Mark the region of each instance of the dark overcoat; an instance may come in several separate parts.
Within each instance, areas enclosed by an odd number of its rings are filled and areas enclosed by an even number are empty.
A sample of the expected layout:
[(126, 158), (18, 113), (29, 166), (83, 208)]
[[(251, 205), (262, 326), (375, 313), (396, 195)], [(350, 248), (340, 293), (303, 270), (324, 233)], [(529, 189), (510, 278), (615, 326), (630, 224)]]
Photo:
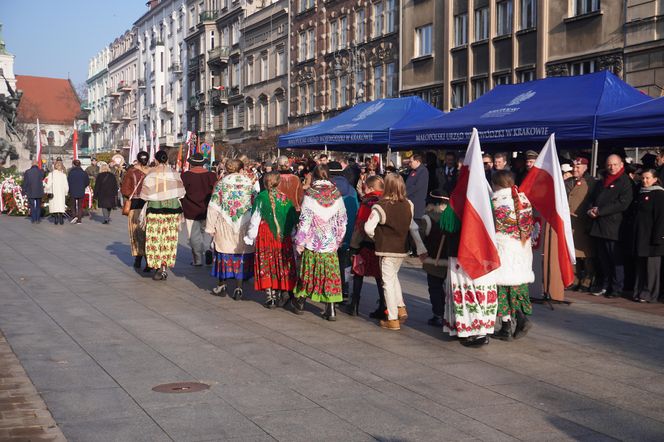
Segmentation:
[(98, 203), (98, 207), (103, 208), (112, 208), (117, 206), (117, 199), (119, 186), (115, 175), (110, 172), (103, 172), (98, 174), (95, 183), (94, 192), (94, 196)]
[(591, 223), (590, 236), (592, 237), (616, 241), (620, 240), (620, 234), (621, 226), (623, 221), (624, 213), (629, 207), (633, 199), (633, 184), (628, 175), (623, 174), (606, 188), (601, 180), (595, 185), (587, 208), (598, 207), (599, 217), (592, 219)]
[(664, 256), (664, 190), (651, 190), (653, 191), (637, 194), (636, 214), (634, 226), (634, 252), (636, 256), (643, 257), (647, 257)]

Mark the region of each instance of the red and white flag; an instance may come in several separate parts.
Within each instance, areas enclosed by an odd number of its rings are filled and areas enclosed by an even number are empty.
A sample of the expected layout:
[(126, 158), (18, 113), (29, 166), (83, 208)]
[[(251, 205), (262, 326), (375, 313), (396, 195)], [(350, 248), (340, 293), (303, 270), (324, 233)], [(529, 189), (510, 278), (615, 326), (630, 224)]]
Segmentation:
[(565, 188), (555, 143), (555, 134), (552, 134), (545, 145), (534, 165), (522, 183), (520, 189), (527, 197), (535, 209), (541, 213), (543, 217), (557, 234), (558, 252), (558, 258), (563, 284), (566, 287), (573, 283), (574, 277), (573, 264), (575, 264), (575, 254), (567, 194)]
[(42, 150), (41, 133), (39, 119), (37, 119), (37, 124), (35, 140), (36, 148), (36, 158), (38, 162), (38, 168), (42, 170)]
[(74, 121), (73, 130), (73, 158), (74, 160), (78, 159), (78, 134), (76, 126), (76, 124)]
[(463, 165), (460, 172), (458, 182), (450, 197), (450, 205), (461, 222), (460, 240), (458, 254), (458, 260), (465, 272), (473, 279), (477, 279), (500, 267), (500, 260), (495, 243), (495, 228), (491, 203), (491, 196), (489, 187), (485, 176), (479, 137), (476, 129), (474, 127), (470, 140)]

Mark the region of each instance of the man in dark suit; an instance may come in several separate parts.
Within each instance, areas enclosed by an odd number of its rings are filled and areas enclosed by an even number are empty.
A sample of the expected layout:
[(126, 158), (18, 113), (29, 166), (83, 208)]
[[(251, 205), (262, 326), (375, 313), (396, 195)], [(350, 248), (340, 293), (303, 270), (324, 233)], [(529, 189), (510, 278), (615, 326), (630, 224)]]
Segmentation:
[(633, 184), (625, 172), (624, 163), (621, 157), (617, 155), (610, 155), (606, 161), (606, 173), (604, 179), (595, 185), (590, 200), (590, 207), (587, 213), (591, 220), (590, 235), (593, 241), (600, 273), (599, 283), (596, 290), (592, 292), (594, 296), (621, 297), (624, 281), (624, 263), (619, 242), (624, 213), (629, 207), (633, 199)]
[(445, 157), (445, 161), (440, 169), (439, 180), (439, 191), (443, 191), (449, 195), (453, 190), (456, 185), (458, 178), (457, 157), (454, 152), (446, 152)]
[(39, 160), (34, 160), (30, 169), (26, 170), (24, 173), (22, 189), (28, 198), (30, 202), (31, 223), (40, 223), (41, 209), (41, 200), (44, 195), (44, 189), (43, 185), (44, 175), (43, 171), (39, 167)]

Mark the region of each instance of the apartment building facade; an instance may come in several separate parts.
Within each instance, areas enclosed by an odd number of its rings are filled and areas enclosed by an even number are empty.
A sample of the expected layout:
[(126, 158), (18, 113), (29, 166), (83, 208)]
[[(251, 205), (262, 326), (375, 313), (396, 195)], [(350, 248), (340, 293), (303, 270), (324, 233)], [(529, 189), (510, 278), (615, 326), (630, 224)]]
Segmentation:
[(106, 118), (105, 122), (110, 125), (109, 134), (109, 146), (113, 149), (129, 148), (132, 139), (137, 135), (139, 122), (137, 108), (138, 86), (138, 48), (135, 30), (129, 30), (119, 37), (110, 45), (110, 59), (108, 63), (108, 84), (106, 92), (110, 111)]
[(88, 67), (88, 75), (86, 83), (88, 90), (88, 106), (90, 110), (88, 121), (88, 125), (91, 130), (91, 135), (89, 139), (89, 148), (91, 153), (103, 151), (110, 148), (111, 144), (110, 131), (111, 127), (110, 122), (110, 100), (108, 94), (109, 81), (108, 66), (111, 56), (110, 46), (107, 46), (94, 56), (90, 61)]
[(655, 0), (626, 0), (626, 5), (624, 67), (626, 81), (652, 96), (657, 97), (664, 95), (664, 2)]
[(315, 1), (311, 0), (290, 0), (291, 17), (290, 44), (290, 110), (289, 123), (294, 127), (310, 124), (333, 116), (358, 102), (399, 96), (399, 16), (400, 4), (398, 0), (363, 1), (343, 0)]

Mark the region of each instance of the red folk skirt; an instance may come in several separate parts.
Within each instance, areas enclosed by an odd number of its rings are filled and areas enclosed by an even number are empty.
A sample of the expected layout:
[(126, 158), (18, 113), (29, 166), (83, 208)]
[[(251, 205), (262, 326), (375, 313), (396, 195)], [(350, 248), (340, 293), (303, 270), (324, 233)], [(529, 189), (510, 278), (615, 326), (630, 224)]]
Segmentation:
[(256, 290), (260, 290), (271, 289), (285, 291), (293, 291), (297, 280), (296, 266), (293, 247), (291, 236), (287, 236), (281, 241), (275, 238), (265, 221), (261, 221), (258, 232), (255, 245), (254, 278)]

